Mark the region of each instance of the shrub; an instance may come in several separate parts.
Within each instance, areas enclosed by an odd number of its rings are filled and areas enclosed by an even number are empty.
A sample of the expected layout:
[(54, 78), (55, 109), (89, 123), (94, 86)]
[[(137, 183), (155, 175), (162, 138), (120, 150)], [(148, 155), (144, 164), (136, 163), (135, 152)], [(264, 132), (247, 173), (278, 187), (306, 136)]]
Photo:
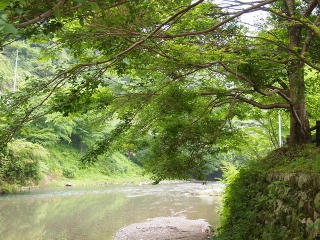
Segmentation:
[(32, 143), (24, 140), (15, 140), (8, 144), (7, 152), (4, 154), (2, 154), (0, 165), (1, 175), (2, 181), (9, 183), (13, 183), (21, 185), (27, 185), (33, 183), (37, 183), (40, 179), (40, 161), (47, 159), (49, 155), (45, 148), (37, 144)]

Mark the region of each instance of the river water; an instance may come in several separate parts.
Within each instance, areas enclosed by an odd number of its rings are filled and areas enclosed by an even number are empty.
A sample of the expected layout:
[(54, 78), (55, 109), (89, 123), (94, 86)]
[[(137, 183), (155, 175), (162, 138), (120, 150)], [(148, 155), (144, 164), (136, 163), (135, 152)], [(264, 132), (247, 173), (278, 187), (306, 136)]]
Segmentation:
[(116, 185), (73, 187), (64, 187), (33, 189), (22, 194), (0, 195), (0, 240), (7, 240), (111, 240), (120, 228), (133, 223), (143, 222), (150, 218), (176, 216), (184, 216), (190, 219), (204, 219), (214, 227), (217, 226), (219, 218), (216, 211), (220, 206), (220, 198), (207, 195), (195, 195), (194, 192), (205, 192), (212, 188), (218, 187), (216, 183), (205, 185), (198, 183), (170, 183), (172, 184), (149, 185)]

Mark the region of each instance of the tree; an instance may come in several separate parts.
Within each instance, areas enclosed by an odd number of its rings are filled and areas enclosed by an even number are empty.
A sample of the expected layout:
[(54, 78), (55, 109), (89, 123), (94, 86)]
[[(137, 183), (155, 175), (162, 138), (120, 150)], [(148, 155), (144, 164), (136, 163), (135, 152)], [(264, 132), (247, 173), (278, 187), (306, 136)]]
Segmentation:
[[(66, 14), (55, 14), (55, 19), (61, 26), (54, 36), (62, 48), (68, 48), (78, 62), (71, 64), (70, 68), (59, 72), (55, 77), (41, 83), (31, 83), (31, 91), (14, 98), (9, 105), (16, 106), (32, 102), (28, 109), (20, 112), (16, 117), (21, 121), (13, 121), (14, 130), (30, 119), (58, 109), (72, 113), (72, 104), (84, 99), (89, 99), (100, 86), (109, 87), (113, 90), (105, 106), (110, 110), (110, 114), (117, 113), (118, 118), (122, 120), (110, 135), (96, 147), (95, 152), (102, 152), (122, 133), (134, 137), (140, 134), (154, 132), (159, 146), (167, 139), (169, 144), (165, 145), (171, 153), (177, 150), (189, 156), (216, 144), (219, 135), (227, 134), (234, 127), (232, 119), (247, 119), (252, 109), (248, 105), (261, 109), (287, 109), (290, 113), (290, 145), (304, 144), (310, 141), (309, 121), (306, 106), (305, 71), (312, 70), (318, 74), (320, 68), (318, 64), (319, 57), (318, 52), (320, 33), (318, 25), (319, 19), (319, 4), (317, 0), (303, 1), (286, 0), (280, 1), (273, 0), (244, 3), (238, 1), (216, 4), (202, 0), (196, 1), (138, 1), (98, 1), (90, 2), (90, 7), (83, 12), (78, 7), (75, 13), (70, 6)], [(267, 20), (258, 25), (258, 31), (253, 33), (241, 23), (239, 17), (254, 11), (265, 11), (270, 14)], [(124, 78), (115, 84), (106, 77), (105, 71), (113, 72)], [(67, 81), (71, 90), (61, 95), (55, 93)], [(35, 101), (34, 94), (43, 93), (42, 100)], [(183, 148), (178, 149), (179, 143), (184, 143)], [(44, 105), (49, 109), (41, 110)], [(49, 36), (41, 36), (47, 40)]]
[(318, 55), (313, 53), (319, 42), (318, 34), (319, 30), (316, 26), (319, 20), (319, 6), (317, 1), (300, 2), (300, 1), (285, 0), (274, 3), (270, 8), (266, 8), (271, 14), (270, 22), (275, 23), (273, 28), (261, 34), (262, 38), (262, 43), (268, 43), (273, 45), (270, 53), (263, 52), (268, 62), (276, 61), (277, 72), (285, 70), (285, 76), (274, 75), (269, 77), (279, 77), (283, 78), (270, 83), (270, 79), (265, 87), (270, 90), (266, 95), (277, 93), (287, 104), (285, 108), (290, 109), (291, 116), (290, 141), (291, 145), (306, 143), (310, 141), (311, 137), (309, 129), (309, 123), (306, 108), (306, 100), (305, 71), (307, 65), (319, 71), (319, 67), (317, 65)]
[[(108, 65), (101, 68), (109, 67), (111, 62), (119, 72), (135, 68), (135, 73), (142, 77), (150, 74), (150, 70), (155, 69), (173, 80), (188, 76), (197, 72), (210, 76), (217, 73), (225, 75), (228, 82), (237, 88), (231, 89), (225, 89), (225, 96), (230, 96), (229, 103), (236, 99), (262, 109), (283, 108), (289, 109), (291, 113), (291, 126), (290, 141), (292, 145), (305, 143), (310, 141), (309, 123), (306, 111), (304, 73), (306, 65), (318, 71), (317, 63), (318, 59), (317, 49), (319, 40), (318, 17), (317, 12), (319, 7), (316, 1), (303, 2), (297, 1), (266, 1), (254, 3), (244, 10), (226, 14), (229, 8), (220, 8), (216, 5), (202, 1), (198, 1), (178, 11), (168, 12), (183, 4), (173, 4), (165, 9), (161, 8), (157, 10), (160, 14), (151, 18), (148, 14), (148, 10), (154, 12), (153, 5), (147, 7), (142, 4), (123, 5), (109, 10), (108, 14), (114, 17), (114, 21), (106, 22), (105, 16), (88, 22), (88, 27), (74, 26), (69, 27), (62, 37), (67, 47), (73, 48), (77, 57), (82, 56), (78, 51), (88, 47), (79, 41), (74, 45), (74, 39), (82, 35), (91, 48), (99, 51), (97, 58), (101, 58), (100, 62), (95, 61), (96, 65)], [(235, 18), (248, 12), (261, 9), (267, 11), (272, 15), (266, 24), (271, 28), (264, 28), (256, 35), (250, 36), (233, 22)], [(213, 91), (198, 94), (217, 95), (217, 90)], [(105, 47), (109, 44), (116, 47), (111, 49)], [(168, 21), (161, 21), (166, 15), (168, 15)], [(269, 102), (258, 98), (270, 98)]]
[(73, 0), (35, 1), (13, 0), (2, 0), (0, 3), (1, 16), (0, 17), (0, 32), (2, 37), (1, 42), (1, 46), (7, 45), (18, 38), (24, 38), (39, 34), (46, 34), (53, 33), (63, 26), (60, 22), (62, 14), (70, 18), (77, 17), (81, 18), (81, 15), (85, 13), (88, 9), (90, 10), (99, 8), (95, 2), (88, 2), (84, 0)]

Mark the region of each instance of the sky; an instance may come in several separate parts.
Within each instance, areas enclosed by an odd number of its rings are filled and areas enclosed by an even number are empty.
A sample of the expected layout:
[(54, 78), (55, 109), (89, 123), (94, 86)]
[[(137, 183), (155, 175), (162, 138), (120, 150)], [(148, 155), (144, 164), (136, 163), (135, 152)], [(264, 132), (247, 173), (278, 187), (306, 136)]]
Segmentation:
[[(240, 18), (243, 23), (251, 30), (254, 31), (255, 28), (254, 25), (255, 24), (260, 21), (264, 20), (267, 16), (267, 12), (260, 10), (261, 11), (256, 11), (248, 13), (243, 14)], [(236, 11), (240, 11), (251, 6), (251, 4), (255, 1), (243, 0), (240, 2), (242, 3), (248, 3), (248, 5), (243, 4), (239, 8), (239, 4), (237, 0), (214, 0), (214, 2), (221, 6), (228, 6), (233, 5), (238, 7), (236, 7), (231, 8), (234, 9)], [(264, 1), (257, 1), (257, 3), (262, 2)]]

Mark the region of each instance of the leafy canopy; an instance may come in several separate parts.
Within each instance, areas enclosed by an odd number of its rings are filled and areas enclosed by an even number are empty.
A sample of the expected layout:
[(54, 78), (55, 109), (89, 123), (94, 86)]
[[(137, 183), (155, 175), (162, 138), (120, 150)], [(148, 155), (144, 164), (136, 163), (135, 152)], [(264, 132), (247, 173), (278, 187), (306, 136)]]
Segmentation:
[[(138, 140), (145, 135), (151, 136), (145, 166), (158, 177), (184, 177), (192, 173), (203, 172), (204, 167), (210, 160), (211, 153), (235, 145), (236, 139), (246, 132), (236, 125), (237, 120), (259, 119), (252, 107), (263, 109), (286, 109), (290, 114), (290, 140), (292, 144), (301, 144), (310, 141), (309, 121), (306, 110), (306, 79), (311, 75), (305, 75), (305, 69), (311, 69), (316, 76), (319, 72), (318, 59), (319, 36), (318, 17), (319, 7), (317, 1), (261, 1), (243, 4), (237, 1), (219, 5), (209, 1), (141, 1), (61, 1), (38, 5), (21, 5), (23, 11), (19, 16), (12, 11), (12, 2), (4, 7), (7, 15), (7, 22), (16, 26), (19, 36), (33, 36), (38, 40), (42, 39), (52, 44), (47, 53), (54, 57), (60, 49), (68, 49), (74, 59), (61, 68), (56, 69), (54, 77), (27, 82), (26, 91), (12, 95), (3, 103), (4, 117), (8, 123), (4, 127), (3, 143), (8, 142), (13, 135), (24, 123), (56, 110), (69, 114), (85, 111), (92, 106), (92, 102), (103, 102), (100, 107), (105, 109), (107, 116), (119, 118), (119, 124), (87, 154), (83, 161), (89, 163), (95, 160), (95, 155), (108, 150), (121, 142)], [(240, 16), (259, 10), (270, 12), (268, 19), (255, 27), (259, 30), (253, 33), (241, 21)], [(32, 14), (41, 9), (45, 13), (40, 19)], [(110, 74), (116, 74), (119, 79), (110, 78)], [(26, 13), (30, 10), (30, 17), (26, 19)]]

